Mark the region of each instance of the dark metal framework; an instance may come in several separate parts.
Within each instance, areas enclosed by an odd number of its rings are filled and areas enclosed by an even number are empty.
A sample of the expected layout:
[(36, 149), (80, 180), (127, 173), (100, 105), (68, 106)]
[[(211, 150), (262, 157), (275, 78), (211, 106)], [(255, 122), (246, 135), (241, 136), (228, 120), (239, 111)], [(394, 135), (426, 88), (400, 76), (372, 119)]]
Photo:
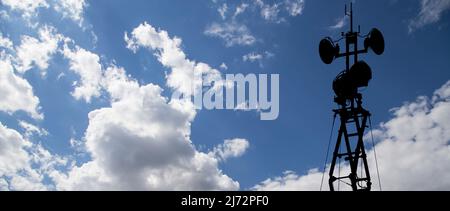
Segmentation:
[[(340, 125), (337, 140), (334, 151), (329, 173), (329, 186), (331, 191), (335, 191), (335, 182), (341, 182), (350, 185), (353, 191), (370, 191), (372, 186), (363, 139), (368, 119), (371, 114), (362, 107), (362, 95), (356, 91), (351, 96), (343, 98), (339, 96), (335, 97), (335, 102), (339, 105), (339, 109), (332, 110), (340, 117)], [(346, 69), (347, 73), (350, 69), (351, 56), (353, 56), (355, 65), (358, 61), (358, 54), (367, 53), (367, 48), (358, 51), (358, 37), (360, 37), (359, 27), (357, 32), (353, 31), (353, 15), (352, 6), (350, 6), (350, 10), (347, 14), (347, 7), (345, 13), (350, 17), (350, 31), (341, 34), (345, 39), (346, 44), (344, 53), (337, 54), (335, 58), (345, 57), (346, 61)], [(341, 176), (339, 171), (339, 175), (335, 177), (335, 168), (337, 163), (342, 158), (349, 162), (350, 172), (348, 175)], [(341, 153), (341, 144), (344, 149)]]
[[(365, 128), (367, 128), (367, 123), (370, 113), (361, 106), (362, 102), (361, 98), (361, 94), (357, 94), (356, 98), (352, 100), (349, 106), (341, 105), (341, 108), (334, 110), (335, 115), (339, 115), (341, 124), (340, 125), (337, 140), (333, 154), (329, 175), (329, 186), (331, 191), (335, 191), (334, 183), (339, 180), (349, 179), (351, 183), (348, 183), (351, 187), (353, 191), (371, 191), (371, 181), (363, 139)], [(338, 161), (339, 163), (342, 157), (349, 162), (350, 170), (350, 174), (345, 176), (334, 176), (336, 163)], [(343, 144), (345, 149), (343, 153), (340, 152), (341, 144)], [(349, 130), (349, 126), (354, 125), (354, 131)], [(358, 167), (362, 171), (358, 174)], [(351, 144), (356, 142), (356, 144)]]

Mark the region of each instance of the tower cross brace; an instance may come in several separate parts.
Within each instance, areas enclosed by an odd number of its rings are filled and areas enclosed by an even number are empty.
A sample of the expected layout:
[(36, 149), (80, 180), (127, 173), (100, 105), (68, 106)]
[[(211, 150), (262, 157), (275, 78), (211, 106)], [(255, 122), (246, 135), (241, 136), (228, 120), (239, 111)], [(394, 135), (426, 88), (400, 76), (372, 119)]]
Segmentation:
[[(371, 181), (363, 139), (365, 130), (367, 127), (367, 120), (371, 114), (361, 106), (362, 102), (361, 98), (361, 94), (357, 94), (356, 98), (352, 100), (349, 106), (341, 106), (341, 108), (333, 110), (340, 118), (340, 125), (337, 140), (334, 151), (329, 173), (329, 186), (331, 191), (335, 191), (334, 182), (347, 179), (350, 180), (350, 185), (353, 191), (371, 191)], [(340, 162), (341, 157), (344, 157), (344, 160), (349, 162), (350, 170), (350, 174), (343, 176), (335, 176), (335, 170), (336, 162)], [(352, 133), (349, 132), (348, 125), (354, 125), (356, 131)], [(344, 153), (340, 152), (341, 145), (344, 145)], [(358, 166), (362, 167), (360, 175), (358, 173)]]

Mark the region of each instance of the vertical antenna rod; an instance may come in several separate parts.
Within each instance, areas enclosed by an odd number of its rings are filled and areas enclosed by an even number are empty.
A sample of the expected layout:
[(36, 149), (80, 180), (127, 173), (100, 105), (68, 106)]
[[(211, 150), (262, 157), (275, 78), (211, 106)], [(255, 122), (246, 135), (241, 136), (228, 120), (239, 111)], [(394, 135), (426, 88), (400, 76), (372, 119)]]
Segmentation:
[(353, 14), (352, 5), (352, 1), (350, 4), (350, 15), (349, 13), (350, 17), (350, 32), (353, 32)]

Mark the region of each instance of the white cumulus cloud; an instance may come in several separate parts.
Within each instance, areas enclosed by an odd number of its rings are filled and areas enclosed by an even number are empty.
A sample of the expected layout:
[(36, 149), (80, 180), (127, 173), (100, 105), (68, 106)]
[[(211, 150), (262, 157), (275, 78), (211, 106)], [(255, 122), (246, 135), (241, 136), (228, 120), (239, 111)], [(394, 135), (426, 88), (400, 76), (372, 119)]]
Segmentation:
[(82, 99), (87, 102), (91, 102), (92, 97), (99, 97), (101, 93), (102, 67), (100, 63), (100, 58), (98, 55), (77, 46), (73, 49), (70, 49), (66, 44), (63, 50), (63, 54), (70, 62), (70, 70), (79, 75), (80, 79), (75, 85), (75, 88), (72, 94), (76, 99)]
[(62, 37), (61, 35), (56, 33), (56, 29), (52, 27), (48, 26), (41, 27), (38, 32), (39, 39), (29, 36), (25, 35), (21, 37), (21, 45), (16, 47), (16, 53), (17, 57), (16, 62), (17, 63), (16, 68), (20, 73), (24, 73), (30, 69), (35, 65), (42, 70), (42, 74), (45, 75), (49, 64), (48, 63), (54, 53), (56, 53), (58, 47), (58, 43), (61, 41)]
[(30, 137), (34, 135), (41, 136), (45, 136), (49, 134), (48, 131), (43, 128), (41, 128), (28, 122), (24, 121), (19, 121), (19, 126), (25, 130), (25, 137)]
[(28, 82), (28, 81), (19, 76), (15, 74), (10, 55), (6, 55), (4, 52), (0, 52), (0, 96), (2, 100), (0, 102), (0, 110), (11, 114), (17, 111), (24, 111), (31, 115), (34, 119), (42, 119), (44, 115), (39, 112), (40, 109), (39, 104), (39, 98), (34, 95), (32, 86)]
[(85, 0), (57, 0), (54, 6), (55, 10), (59, 12), (63, 15), (63, 17), (72, 19), (73, 21), (77, 22), (81, 25), (83, 21), (83, 13), (85, 8), (87, 4)]
[(27, 23), (33, 27), (38, 26), (40, 23), (32, 18), (39, 16), (39, 9), (47, 9), (51, 8), (55, 11), (61, 14), (63, 18), (68, 18), (79, 24), (81, 26), (84, 18), (83, 17), (84, 10), (87, 5), (86, 0), (0, 0), (1, 4), (8, 6), (10, 10), (19, 12)]
[(43, 8), (47, 8), (50, 6), (49, 5), (46, 0), (1, 0), (2, 5), (6, 5), (9, 7), (13, 10), (16, 10), (23, 13), (24, 18), (29, 18), (35, 15), (37, 11), (37, 9), (43, 7)]
[[(56, 189), (63, 190), (238, 190), (240, 184), (223, 173), (218, 166), (221, 160), (229, 157), (242, 155), (249, 143), (240, 139), (226, 141), (223, 145), (218, 146), (216, 150), (219, 154), (201, 152), (196, 149), (190, 138), (191, 126), (196, 114), (194, 106), (190, 101), (175, 99), (169, 99), (161, 95), (162, 90), (159, 86), (152, 84), (141, 85), (134, 79), (127, 75), (123, 68), (115, 66), (109, 66), (101, 75), (101, 86), (109, 95), (111, 105), (89, 112), (89, 124), (82, 141), (83, 147), (92, 159), (87, 162), (71, 167), (68, 172), (52, 172), (51, 177), (55, 183)], [(172, 70), (167, 77), (167, 84), (176, 91), (190, 94), (191, 74), (205, 74), (211, 77), (220, 77), (220, 73), (203, 63), (198, 63), (188, 60), (180, 47), (181, 39), (174, 37), (170, 37), (166, 31), (157, 29), (144, 22), (134, 29), (129, 36), (126, 32), (125, 37), (128, 48), (135, 51), (142, 47), (151, 50), (162, 64)]]
[(67, 173), (54, 174), (53, 178), (58, 189), (69, 190), (77, 189), (86, 190), (221, 190), (235, 190), (239, 189), (239, 184), (221, 172), (218, 166), (218, 159), (210, 154), (197, 151), (190, 140), (190, 125), (193, 118), (193, 106), (189, 109), (174, 102), (170, 102), (160, 94), (162, 90), (159, 86), (151, 84), (140, 86), (135, 80), (128, 78), (122, 68), (112, 67), (106, 70), (106, 89), (112, 97), (111, 106), (95, 110), (89, 113), (89, 124), (84, 137), (86, 144), (87, 152), (91, 154), (93, 160), (79, 166), (75, 166)]
[(13, 44), (12, 42), (8, 37), (4, 37), (2, 33), (0, 31), (0, 47), (1, 47), (11, 50), (13, 49)]
[(202, 81), (195, 79), (199, 79), (203, 76), (205, 76), (211, 80), (215, 79), (216, 81), (220, 81), (221, 76), (219, 71), (210, 67), (208, 64), (189, 60), (186, 55), (180, 47), (182, 40), (177, 37), (170, 37), (167, 31), (154, 29), (154, 27), (145, 22), (134, 29), (131, 33), (131, 38), (126, 32), (124, 38), (127, 43), (128, 48), (134, 51), (141, 47), (146, 48), (155, 54), (161, 64), (171, 69), (170, 73), (167, 76), (167, 85), (176, 91), (188, 96), (193, 95), (195, 91), (200, 91)]
[(63, 158), (51, 154), (40, 145), (34, 144), (24, 138), (21, 134), (14, 130), (7, 127), (0, 123), (0, 190), (48, 190), (53, 188), (51, 186), (44, 184), (44, 176), (56, 172), (55, 166), (61, 165), (65, 165), (67, 161)]
[(227, 160), (229, 158), (234, 157), (238, 157), (244, 154), (249, 147), (250, 146), (249, 142), (245, 139), (237, 138), (233, 139), (228, 139), (224, 141), (224, 143), (219, 145), (215, 147), (211, 153), (218, 158), (223, 161)]

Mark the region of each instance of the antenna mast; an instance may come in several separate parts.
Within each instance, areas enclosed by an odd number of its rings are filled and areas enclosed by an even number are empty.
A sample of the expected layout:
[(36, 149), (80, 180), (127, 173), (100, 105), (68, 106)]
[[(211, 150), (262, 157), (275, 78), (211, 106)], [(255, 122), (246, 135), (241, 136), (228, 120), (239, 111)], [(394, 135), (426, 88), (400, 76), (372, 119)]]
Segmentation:
[[(331, 191), (335, 190), (335, 183), (338, 182), (338, 187), (341, 182), (350, 186), (353, 191), (370, 191), (372, 185), (364, 143), (364, 133), (367, 126), (367, 121), (370, 116), (370, 112), (362, 107), (362, 95), (359, 93), (358, 88), (367, 86), (372, 77), (372, 72), (370, 67), (363, 61), (358, 61), (358, 54), (367, 54), (369, 47), (375, 54), (379, 55), (384, 52), (384, 39), (381, 33), (378, 29), (373, 28), (367, 36), (361, 36), (359, 25), (357, 33), (353, 29), (353, 16), (352, 3), (350, 3), (350, 9), (347, 13), (347, 4), (345, 7), (345, 15), (350, 17), (350, 29), (347, 33), (342, 32), (341, 36), (345, 41), (345, 52), (340, 53), (340, 46), (329, 37), (327, 37), (320, 42), (319, 51), (322, 61), (327, 64), (331, 64), (335, 58), (345, 57), (346, 63), (346, 68), (333, 80), (333, 89), (336, 95), (334, 101), (338, 104), (339, 108), (332, 111), (340, 117), (340, 125), (329, 173), (329, 186)], [(344, 158), (344, 162), (348, 162), (350, 168), (347, 175), (341, 176), (341, 172), (339, 168), (338, 175), (335, 175), (335, 167), (341, 163), (341, 158)], [(358, 50), (358, 38), (364, 38), (364, 49)], [(352, 55), (354, 64), (350, 64)]]

